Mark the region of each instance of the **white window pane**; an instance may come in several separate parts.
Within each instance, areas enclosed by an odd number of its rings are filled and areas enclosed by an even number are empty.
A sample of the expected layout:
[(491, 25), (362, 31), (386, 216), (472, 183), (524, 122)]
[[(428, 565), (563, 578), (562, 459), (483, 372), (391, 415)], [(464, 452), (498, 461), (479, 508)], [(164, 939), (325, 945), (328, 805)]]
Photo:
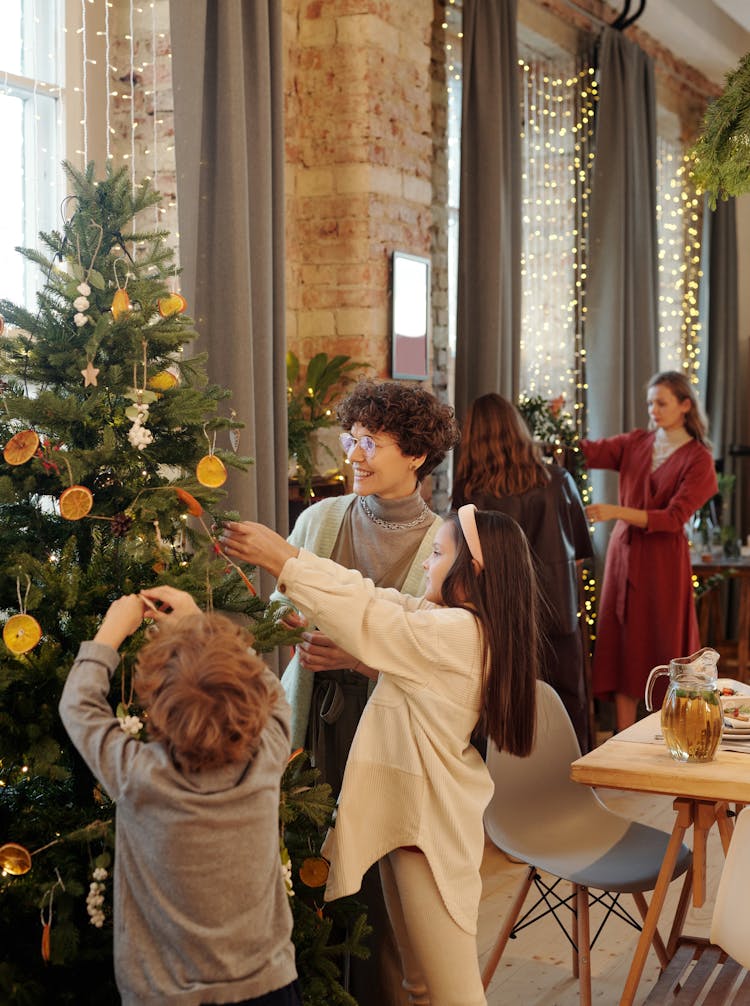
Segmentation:
[(20, 75), (23, 71), (22, 18), (21, 14), (22, 4), (21, 0), (2, 0), (0, 24), (0, 85), (2, 81), (2, 72)]
[(0, 215), (0, 275), (2, 279), (2, 296), (18, 304), (24, 303), (25, 290), (24, 283), (25, 275), (23, 258), (13, 249), (25, 242), (24, 221), (23, 146), (20, 140), (23, 134), (24, 102), (18, 98), (0, 94), (0, 135), (7, 138), (13, 137), (16, 142), (6, 142), (0, 162), (0, 189), (2, 193), (3, 211)]

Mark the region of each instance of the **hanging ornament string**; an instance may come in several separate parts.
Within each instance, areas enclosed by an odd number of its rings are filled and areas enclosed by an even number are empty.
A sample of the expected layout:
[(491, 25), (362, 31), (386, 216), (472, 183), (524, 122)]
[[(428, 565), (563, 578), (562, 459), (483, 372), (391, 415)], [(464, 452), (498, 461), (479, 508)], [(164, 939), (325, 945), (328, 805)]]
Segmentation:
[(105, 72), (106, 116), (106, 160), (108, 165), (111, 158), (110, 144), (111, 130), (110, 107), (111, 86), (110, 85), (110, 52), (109, 3), (105, 1)]
[[(33, 71), (34, 77), (32, 100), (34, 127), (36, 134), (36, 142), (39, 142), (39, 123), (40, 119), (38, 111), (38, 82), (40, 74), (40, 68), (37, 64), (37, 50), (36, 29), (37, 19), (36, 0), (33, 0), (32, 4), (31, 33), (31, 46), (34, 62), (34, 67)], [(35, 198), (32, 202), (34, 217), (34, 234), (38, 235), (40, 230), (39, 221), (39, 200)]]
[[(134, 60), (134, 0), (130, 0), (129, 8), (130, 22), (129, 20), (130, 32), (130, 107), (131, 117), (130, 121), (131, 133), (131, 189), (134, 197), (136, 185), (135, 180), (135, 107), (134, 82), (135, 73)], [(135, 216), (132, 222), (132, 233), (136, 232)]]
[(131, 675), (129, 687), (129, 693), (126, 700), (125, 687), (125, 679), (126, 677), (124, 661), (121, 656), (120, 666), (121, 680), (121, 700), (124, 707), (129, 709), (134, 697), (134, 677)]
[[(88, 269), (76, 289), (79, 296), (72, 302), (76, 312), (73, 319), (75, 325), (79, 330), (93, 320), (86, 312), (90, 306), (89, 296), (92, 292), (88, 283), (103, 240), (103, 229), (101, 225), (92, 220), (92, 225), (99, 229), (99, 236)], [(93, 361), (87, 358), (87, 370), (83, 373), (85, 380), (85, 386), (96, 383), (96, 373), (92, 375), (88, 368), (93, 365)], [(76, 247), (78, 266), (83, 273), (79, 237), (76, 233)]]
[(40, 919), (42, 927), (41, 954), (44, 961), (49, 963), (50, 957), (50, 933), (53, 916), (53, 900), (55, 889), (59, 886), (65, 893), (65, 886), (60, 876), (59, 870), (55, 868), (57, 879), (55, 883), (47, 890), (43, 896), (40, 908)]
[[(154, 189), (158, 189), (158, 154), (157, 131), (157, 44), (156, 21), (156, 5), (152, 4), (151, 8), (152, 26), (152, 106), (153, 134), (152, 138), (153, 156), (152, 184)], [(159, 230), (159, 203), (154, 203), (155, 228)]]
[(26, 610), (31, 584), (31, 577), (26, 573), (26, 591), (23, 600), (21, 596), (20, 579), (17, 575), (16, 583), (19, 611), (22, 615), (26, 615)]
[(83, 114), (82, 123), (83, 127), (84, 147), (83, 151), (84, 159), (83, 167), (86, 168), (88, 163), (88, 125), (87, 102), (87, 35), (86, 12), (86, 0), (81, 0), (82, 36), (82, 78), (83, 100)]
[(128, 439), (131, 445), (141, 452), (155, 440), (153, 434), (146, 426), (149, 416), (149, 402), (156, 399), (156, 394), (147, 390), (147, 339), (142, 339), (143, 356), (142, 363), (143, 370), (142, 387), (139, 387), (138, 380), (137, 363), (133, 363), (133, 386), (132, 393), (127, 396), (134, 400), (134, 405), (125, 410), (125, 415), (132, 421), (132, 425), (128, 432)]

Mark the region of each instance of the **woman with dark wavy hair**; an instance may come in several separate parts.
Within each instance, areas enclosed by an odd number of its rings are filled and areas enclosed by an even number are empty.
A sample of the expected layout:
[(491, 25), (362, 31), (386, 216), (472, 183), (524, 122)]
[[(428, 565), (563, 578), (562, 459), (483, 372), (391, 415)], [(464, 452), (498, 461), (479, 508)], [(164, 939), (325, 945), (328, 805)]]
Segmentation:
[[(381, 587), (395, 587), (408, 594), (420, 595), (424, 588), (423, 561), (430, 555), (441, 518), (432, 512), (420, 493), (421, 482), (456, 444), (459, 436), (453, 410), (424, 388), (393, 381), (362, 380), (340, 403), (336, 412), (342, 429), (341, 442), (353, 470), (353, 494), (320, 501), (301, 513), (288, 539), (290, 544), (358, 571)], [(336, 795), (340, 791), (349, 750), (360, 719), (374, 685), (377, 669), (367, 669), (333, 638), (310, 623), (281, 680), (292, 708), (293, 745), (305, 747)], [(368, 919), (375, 929), (375, 950), (368, 961), (352, 960), (350, 990), (361, 1006), (400, 1006), (405, 1000), (396, 980), (395, 948), (383, 904), (377, 870), (371, 870), (362, 889), (368, 908)], [(291, 624), (305, 624), (303, 619), (292, 615)]]
[(542, 675), (559, 693), (574, 726), (583, 752), (589, 748), (589, 723), (584, 675), (583, 649), (578, 619), (578, 581), (577, 560), (591, 556), (592, 550), (586, 517), (575, 482), (567, 471), (557, 464), (545, 464), (522, 416), (512, 403), (498, 394), (491, 393), (477, 398), (470, 407), (464, 424), (453, 494), (453, 507), (470, 502), (485, 510), (500, 510), (512, 516), (524, 530), (531, 547), (544, 600), (540, 617), (543, 631)]
[(619, 473), (619, 504), (593, 503), (586, 508), (589, 519), (595, 522), (616, 520), (608, 545), (597, 623), (597, 636), (593, 665), (594, 692), (604, 698), (614, 697), (617, 730), (634, 723), (650, 668), (696, 651), (700, 645), (693, 593), (689, 549), (684, 527), (690, 516), (718, 491), (714, 465), (707, 438), (707, 426), (694, 391), (685, 375), (674, 370), (655, 374), (648, 383), (647, 398), (649, 430), (638, 429), (601, 440), (582, 440), (580, 445), (588, 467), (613, 470)]

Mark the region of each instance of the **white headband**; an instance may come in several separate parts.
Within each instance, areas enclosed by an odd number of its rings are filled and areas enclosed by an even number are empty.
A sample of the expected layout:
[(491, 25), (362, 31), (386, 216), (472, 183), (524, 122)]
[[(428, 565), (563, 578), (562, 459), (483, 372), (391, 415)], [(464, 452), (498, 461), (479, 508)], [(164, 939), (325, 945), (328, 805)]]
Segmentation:
[(457, 513), (460, 526), (472, 557), (478, 564), (481, 569), (484, 569), (484, 561), (477, 527), (475, 514), (477, 509), (474, 504), (465, 504), (458, 509)]

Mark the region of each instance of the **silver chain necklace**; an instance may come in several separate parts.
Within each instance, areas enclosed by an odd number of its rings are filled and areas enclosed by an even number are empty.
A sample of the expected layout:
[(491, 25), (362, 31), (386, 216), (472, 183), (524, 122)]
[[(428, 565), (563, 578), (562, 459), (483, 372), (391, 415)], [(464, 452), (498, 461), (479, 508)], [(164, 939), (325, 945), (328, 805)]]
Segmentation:
[(386, 521), (375, 515), (369, 507), (364, 496), (360, 496), (359, 499), (363, 510), (366, 515), (372, 522), (389, 530), (405, 530), (416, 526), (422, 523), (430, 511), (426, 502), (422, 499), (422, 504), (423, 508), (419, 516), (410, 521), (401, 523)]

